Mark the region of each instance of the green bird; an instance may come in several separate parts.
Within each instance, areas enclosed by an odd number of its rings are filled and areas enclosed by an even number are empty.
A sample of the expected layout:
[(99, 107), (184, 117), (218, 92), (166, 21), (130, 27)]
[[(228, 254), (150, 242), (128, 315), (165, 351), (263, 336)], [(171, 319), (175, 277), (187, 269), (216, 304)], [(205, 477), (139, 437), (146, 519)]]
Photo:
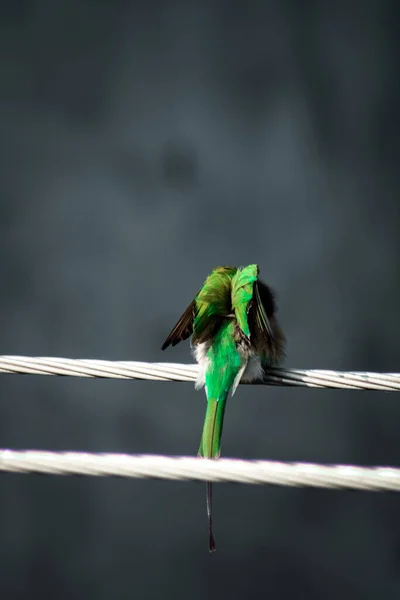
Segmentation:
[[(220, 456), (221, 438), (227, 397), (229, 393), (233, 395), (240, 381), (250, 382), (262, 378), (264, 368), (278, 364), (283, 354), (284, 337), (275, 316), (276, 308), (272, 290), (258, 279), (259, 269), (257, 265), (253, 264), (246, 267), (217, 267), (209, 275), (195, 298), (178, 321), (162, 346), (162, 351), (170, 345), (174, 346), (192, 335), (191, 344), (193, 353), (199, 365), (199, 372), (195, 389), (201, 388), (204, 384), (207, 398), (207, 408), (198, 456), (208, 459), (216, 459)], [(215, 551), (215, 545), (212, 526), (212, 484), (207, 482), (207, 507), (209, 538), (209, 552)]]

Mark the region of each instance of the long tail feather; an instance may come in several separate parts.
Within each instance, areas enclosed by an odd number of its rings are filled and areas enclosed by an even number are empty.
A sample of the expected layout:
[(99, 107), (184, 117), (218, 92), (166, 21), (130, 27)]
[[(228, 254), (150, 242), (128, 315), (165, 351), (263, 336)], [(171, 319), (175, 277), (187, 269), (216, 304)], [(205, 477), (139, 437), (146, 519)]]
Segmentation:
[(212, 485), (211, 481), (206, 483), (207, 495), (207, 510), (208, 520), (209, 542), (209, 552), (211, 553), (215, 551), (216, 549), (213, 533), (212, 520)]
[[(212, 398), (208, 400), (207, 407), (206, 416), (198, 455), (207, 459), (215, 459), (219, 457), (220, 453), (220, 445), (227, 394), (225, 393), (218, 401)], [(214, 552), (216, 549), (213, 533), (212, 520), (212, 483), (207, 481), (206, 486), (207, 511), (209, 539), (209, 552)]]

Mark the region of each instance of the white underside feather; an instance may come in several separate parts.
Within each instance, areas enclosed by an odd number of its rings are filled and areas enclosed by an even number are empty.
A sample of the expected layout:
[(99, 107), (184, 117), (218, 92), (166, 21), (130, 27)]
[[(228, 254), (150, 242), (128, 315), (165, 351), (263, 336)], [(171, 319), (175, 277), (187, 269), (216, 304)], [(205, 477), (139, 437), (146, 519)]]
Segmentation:
[(205, 385), (205, 377), (206, 369), (210, 362), (209, 358), (207, 357), (207, 353), (211, 344), (205, 342), (203, 343), (197, 344), (194, 346), (192, 346), (192, 352), (196, 360), (199, 365), (199, 370), (195, 385), (196, 391)]
[[(242, 365), (236, 377), (232, 387), (231, 394), (233, 395), (240, 381), (250, 382), (261, 378), (263, 373), (260, 357), (251, 350), (246, 349), (245, 353), (239, 347), (239, 351), (242, 357)], [(195, 387), (197, 390), (205, 385), (205, 376), (206, 370), (210, 362), (207, 353), (210, 347), (209, 343), (205, 342), (196, 345), (192, 347), (192, 352), (199, 366), (199, 372), (195, 383)]]

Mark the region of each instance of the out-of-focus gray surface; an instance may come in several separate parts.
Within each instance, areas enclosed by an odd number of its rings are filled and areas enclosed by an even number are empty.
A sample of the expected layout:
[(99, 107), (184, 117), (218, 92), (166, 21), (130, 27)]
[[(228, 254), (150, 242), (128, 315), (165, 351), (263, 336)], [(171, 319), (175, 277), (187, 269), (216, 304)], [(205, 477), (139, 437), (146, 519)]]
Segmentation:
[[(190, 362), (188, 343), (161, 354), (160, 346), (210, 270), (218, 264), (259, 263), (263, 278), (276, 289), (282, 325), (288, 338), (286, 365), (294, 367), (400, 371), (398, 312), (400, 293), (398, 274), (399, 184), (399, 21), (396, 2), (335, 3), (266, 0), (260, 3), (171, 1), (159, 2), (7, 1), (0, 6), (1, 133), (0, 140), (0, 353), (153, 361)], [(215, 486), (216, 555), (208, 556), (204, 490), (201, 484), (1, 475), (0, 597), (8, 600), (31, 598), (249, 598), (399, 598), (400, 496), (394, 495), (226, 485)], [(0, 447), (177, 454), (196, 454), (205, 406), (203, 393), (196, 393), (191, 385), (1, 375), (0, 380)], [(241, 388), (228, 406), (223, 443), (224, 456), (308, 461), (400, 465), (398, 394), (255, 388)]]

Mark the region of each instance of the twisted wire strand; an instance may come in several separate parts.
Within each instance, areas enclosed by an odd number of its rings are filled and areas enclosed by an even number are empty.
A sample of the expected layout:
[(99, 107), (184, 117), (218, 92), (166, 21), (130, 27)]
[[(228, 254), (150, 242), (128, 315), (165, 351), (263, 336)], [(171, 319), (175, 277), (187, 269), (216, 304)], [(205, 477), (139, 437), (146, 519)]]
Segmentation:
[[(16, 451), (4, 449), (0, 451), (0, 471), (8, 472), (68, 475), (113, 476), (125, 477), (246, 483), (251, 484), (267, 484), (381, 491), (389, 490), (400, 491), (400, 469), (389, 467), (363, 467), (347, 465), (323, 465), (303, 463), (286, 463), (270, 461), (246, 461), (234, 459), (206, 460), (189, 457), (174, 457), (150, 455), (95, 454), (72, 452)], [(198, 369), (197, 365), (166, 363), (157, 363), (40, 357), (0, 356), (0, 373), (15, 373), (129, 379), (168, 381), (195, 381)], [(268, 370), (263, 381), (255, 382), (260, 384), (330, 388), (396, 391), (400, 390), (400, 374), (392, 373), (345, 372), (324, 370), (275, 369)]]
[[(112, 361), (88, 359), (78, 359), (43, 357), (8, 356), (4, 355), (0, 357), (0, 373), (53, 375), (97, 378), (135, 379), (173, 382), (194, 382), (198, 372), (198, 365), (192, 364), (156, 363), (129, 361)], [(273, 368), (266, 372), (264, 379), (254, 383), (268, 385), (367, 390), (400, 391), (400, 373), (345, 372), (330, 370), (296, 369)]]
[(309, 463), (287, 463), (271, 461), (262, 461), (229, 459), (209, 460), (191, 457), (173, 456), (110, 454), (96, 454), (73, 452), (17, 451), (4, 449), (0, 451), (0, 472), (37, 473), (56, 475), (116, 476), (121, 477), (165, 479), (163, 480), (230, 482), (250, 484), (270, 484), (292, 486), (303, 486), (336, 489), (347, 489), (373, 491), (400, 491), (400, 469), (389, 467), (363, 467), (347, 465), (321, 465)]

